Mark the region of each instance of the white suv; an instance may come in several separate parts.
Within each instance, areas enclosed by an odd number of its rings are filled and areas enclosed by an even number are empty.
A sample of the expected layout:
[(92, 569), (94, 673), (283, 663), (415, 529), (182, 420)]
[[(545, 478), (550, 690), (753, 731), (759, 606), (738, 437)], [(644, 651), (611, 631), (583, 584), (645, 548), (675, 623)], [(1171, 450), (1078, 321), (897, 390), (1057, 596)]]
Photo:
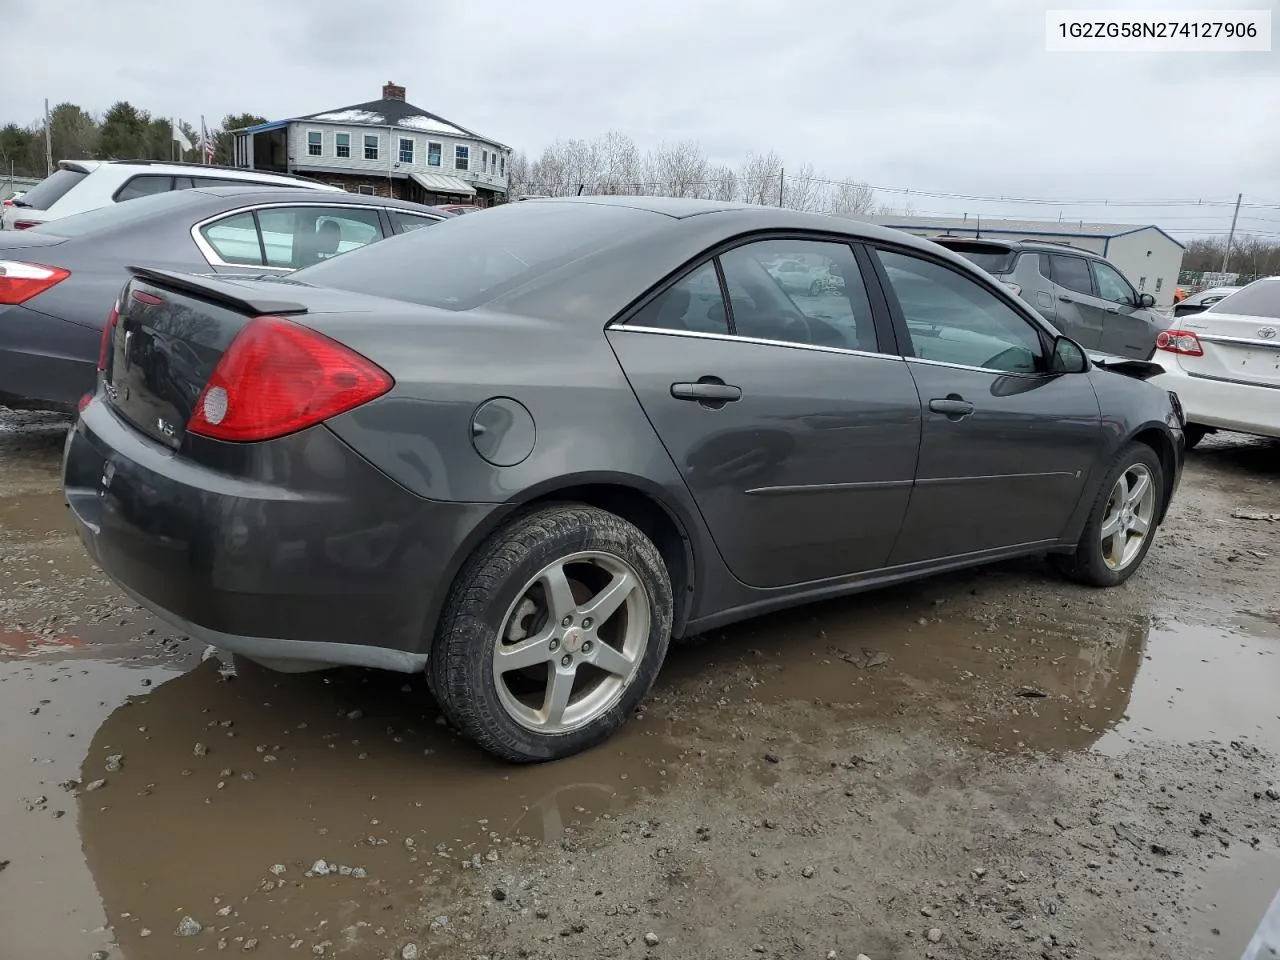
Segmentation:
[(308, 187), (320, 190), (341, 192), (341, 188), (291, 175), (227, 167), (159, 161), (118, 161), (62, 160), (55, 172), (5, 207), (0, 218), (0, 229), (21, 230), (37, 224), (146, 195), (202, 186), (256, 184), (279, 187)]

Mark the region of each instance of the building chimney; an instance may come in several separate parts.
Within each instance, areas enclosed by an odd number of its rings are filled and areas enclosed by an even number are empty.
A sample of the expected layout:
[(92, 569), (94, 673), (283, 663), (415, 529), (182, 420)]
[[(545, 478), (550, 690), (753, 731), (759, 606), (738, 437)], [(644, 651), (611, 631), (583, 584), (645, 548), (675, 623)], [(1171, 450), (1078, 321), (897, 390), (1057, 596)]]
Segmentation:
[(390, 100), (405, 101), (406, 97), (405, 92), (405, 88), (389, 81), (382, 87), (382, 100)]

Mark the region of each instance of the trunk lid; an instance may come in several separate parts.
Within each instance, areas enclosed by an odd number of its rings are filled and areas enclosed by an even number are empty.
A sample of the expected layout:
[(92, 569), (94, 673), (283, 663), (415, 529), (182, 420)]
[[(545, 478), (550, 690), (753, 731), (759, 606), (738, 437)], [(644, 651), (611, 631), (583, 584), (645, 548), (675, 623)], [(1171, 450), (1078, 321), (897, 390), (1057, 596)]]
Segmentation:
[(1203, 356), (1179, 354), (1175, 358), (1182, 369), (1192, 375), (1239, 383), (1280, 387), (1280, 319), (1237, 314), (1219, 313), (1210, 310), (1177, 320), (1178, 328), (1195, 334), (1201, 345)]
[(142, 433), (176, 450), (181, 444), (196, 401), (235, 335), (255, 316), (267, 314), (286, 316), (306, 313), (306, 306), (254, 289), (255, 285), (132, 267), (133, 278), (121, 293), (116, 323), (103, 334), (107, 337), (102, 380), (107, 403)]

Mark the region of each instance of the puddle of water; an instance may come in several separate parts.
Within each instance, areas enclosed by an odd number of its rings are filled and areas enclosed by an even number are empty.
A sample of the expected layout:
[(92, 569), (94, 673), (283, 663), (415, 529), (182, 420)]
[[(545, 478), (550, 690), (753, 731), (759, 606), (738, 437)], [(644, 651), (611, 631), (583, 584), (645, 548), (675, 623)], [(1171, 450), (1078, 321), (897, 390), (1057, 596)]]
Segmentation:
[(1103, 753), (1115, 755), (1144, 742), (1248, 739), (1272, 751), (1280, 751), (1280, 631), (1259, 619), (1248, 634), (1209, 626), (1170, 622), (1150, 629), (1142, 662), (1123, 721), (1104, 735), (1095, 748)]
[(159, 683), (174, 669), (162, 663), (61, 661), (0, 663), (0, 815), (0, 859), (11, 861), (0, 874), (0, 954), (6, 957), (76, 957), (107, 946), (111, 935), (102, 929), (106, 921), (91, 875), (83, 868), (84, 856), (76, 828), (78, 812), (76, 797), (58, 785), (78, 776), (95, 727), (128, 696), (146, 691), (145, 683)]
[[(211, 660), (107, 715), (95, 733), (84, 764), (84, 779), (106, 777), (107, 786), (79, 797), (79, 830), (90, 872), (118, 942), (130, 960), (186, 955), (211, 945), (210, 937), (174, 940), (173, 928), (188, 913), (237, 948), (245, 937), (259, 938), (261, 954), (275, 955), (299, 937), (308, 949), (324, 940), (343, 941), (343, 929), (363, 920), (365, 937), (380, 924), (390, 928), (434, 886), (448, 890), (473, 856), (498, 884), (504, 847), (513, 841), (559, 842), (582, 825), (619, 815), (639, 794), (664, 788), (676, 775), (678, 752), (644, 720), (629, 723), (615, 739), (585, 755), (552, 764), (518, 767), (497, 763), (435, 722), (435, 706), (422, 680), (356, 670), (281, 677), (237, 659), (237, 677), (225, 682)], [(364, 871), (366, 876), (305, 876), (318, 859)], [(113, 775), (103, 771), (107, 756), (124, 755), (123, 769)]]
[(1280, 889), (1280, 852), (1272, 850), (1244, 850), (1230, 858), (1222, 857), (1219, 865), (1210, 869), (1195, 900), (1189, 935), (1201, 956), (1222, 958), (1226, 960), (1269, 960), (1280, 955), (1280, 937), (1260, 937), (1261, 952), (1244, 954)]

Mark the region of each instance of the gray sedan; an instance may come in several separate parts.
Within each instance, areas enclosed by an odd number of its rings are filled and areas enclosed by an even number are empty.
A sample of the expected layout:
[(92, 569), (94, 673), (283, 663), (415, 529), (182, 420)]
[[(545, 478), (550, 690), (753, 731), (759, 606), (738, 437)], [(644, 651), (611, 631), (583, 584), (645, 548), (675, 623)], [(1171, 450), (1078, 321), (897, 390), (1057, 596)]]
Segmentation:
[(0, 406), (70, 411), (94, 387), (101, 332), (131, 264), (146, 263), (175, 270), (233, 275), (284, 274), (402, 232), (441, 221), (453, 215), (398, 200), (297, 188), (276, 188), (252, 185), (193, 189), (148, 196), (59, 219), (26, 230), (0, 232)]
[[(614, 197), (532, 201), (504, 206), (371, 246), (274, 282), (213, 279), (139, 268), (121, 296), (119, 316), (107, 330), (100, 388), (82, 412), (65, 450), (65, 493), (86, 549), (132, 596), (194, 637), (284, 670), (358, 664), (425, 674), (452, 723), (499, 757), (524, 762), (564, 757), (604, 740), (631, 714), (653, 682), (670, 641), (768, 611), (1009, 557), (1047, 553), (1066, 574), (1093, 586), (1119, 585), (1139, 569), (1177, 486), (1185, 447), (1177, 398), (1143, 381), (1160, 369), (1144, 360), (1098, 366), (986, 273), (937, 245), (864, 223), (768, 208), (685, 200)], [(817, 264), (841, 279), (839, 296), (791, 297), (767, 269), (785, 256)]]

